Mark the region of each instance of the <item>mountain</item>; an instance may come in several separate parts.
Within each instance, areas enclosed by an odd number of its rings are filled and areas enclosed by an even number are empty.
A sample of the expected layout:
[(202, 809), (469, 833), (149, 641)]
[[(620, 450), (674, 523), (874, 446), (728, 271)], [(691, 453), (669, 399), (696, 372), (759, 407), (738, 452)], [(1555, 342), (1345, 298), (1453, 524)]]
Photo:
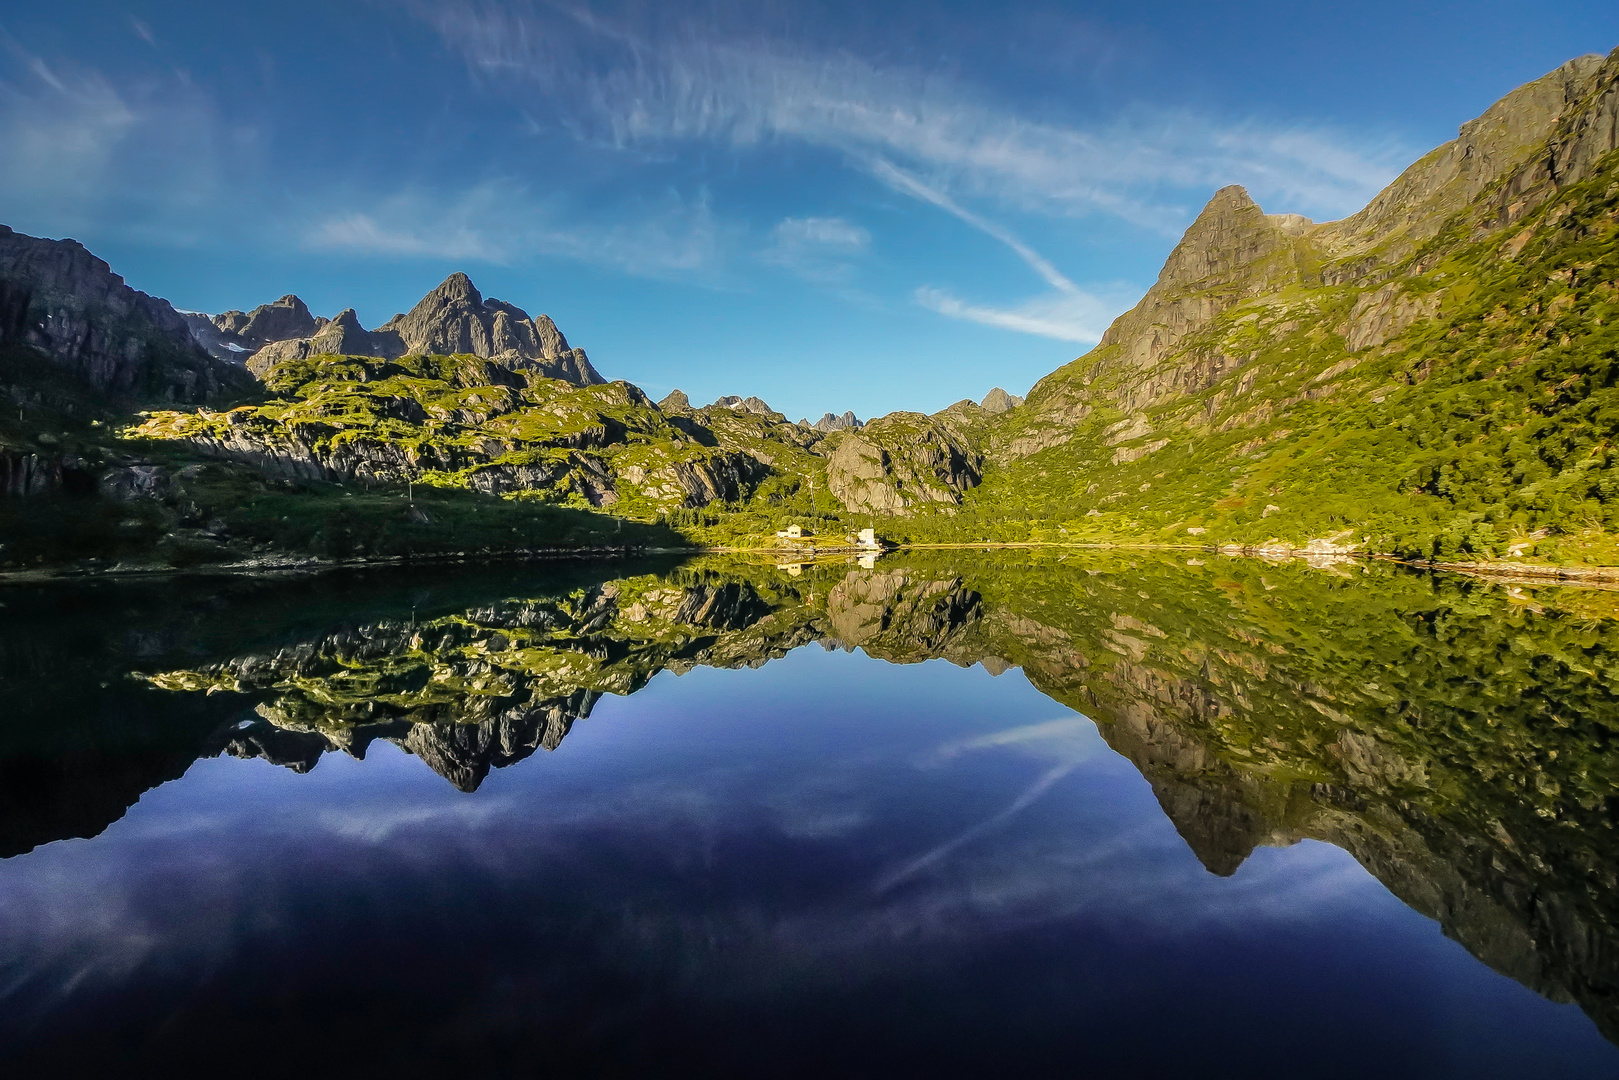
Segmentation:
[(903, 534), (927, 538), (1079, 539), (1225, 544), (1248, 548), (1374, 551), (1453, 560), (1523, 557), (1619, 562), (1609, 531), (1619, 525), (1619, 458), (1609, 449), (1619, 422), (1619, 292), (1619, 58), (1579, 57), (1507, 96), (1405, 172), (1358, 214), (1332, 224), (1263, 211), (1240, 186), (1218, 190), (1184, 235), (1146, 296), (1111, 325), (1095, 349), (1036, 383), (1023, 406), (991, 415), (960, 433), (985, 456), (981, 485), (964, 489), (959, 507), (905, 498)]
[(773, 418), (779, 418), (778, 422), (785, 422), (785, 416), (773, 409), (762, 399), (756, 396), (741, 397), (734, 395), (725, 395), (717, 399), (707, 408), (714, 409), (730, 409), (734, 411), (750, 413), (755, 415)]
[(1025, 399), (1020, 396), (1011, 395), (1001, 387), (995, 387), (988, 392), (980, 403), (980, 407), (989, 413), (994, 414), (1004, 413), (1025, 403)]
[(260, 305), (250, 312), (232, 310), (213, 317), (193, 312), (182, 312), (196, 340), (217, 358), (240, 364), (246, 357), (273, 342), (313, 336), (330, 320), (314, 317), (300, 297), (288, 294), (271, 304)]
[[(1215, 191), (1140, 302), (1111, 325), (1095, 349), (1036, 383), (1024, 401), (999, 388), (931, 415), (901, 411), (860, 424), (851, 414), (795, 425), (758, 398), (729, 396), (698, 409), (678, 390), (656, 405), (632, 384), (604, 381), (549, 319), (482, 296), (465, 274), (453, 274), (408, 312), (368, 331), (350, 309), (302, 336), (262, 344), (247, 361), (262, 398), (228, 411), (156, 411), (127, 432), (143, 446), (237, 465), (301, 483), (421, 484), (614, 512), (707, 543), (768, 545), (786, 523), (834, 537), (871, 524), (894, 541), (1169, 543), (1265, 552), (1390, 553), (1413, 559), (1619, 563), (1619, 56), (1578, 58), (1508, 95), (1406, 171), (1358, 213), (1334, 223), (1266, 211), (1236, 185)], [(311, 329), (307, 307), (294, 298), (206, 322), (244, 351), (270, 335)], [(63, 489), (70, 458), (39, 443), (4, 451), (4, 491), (34, 493)], [(168, 389), (174, 400), (193, 400), (230, 370), (177, 337), (180, 317), (160, 301), (142, 300), (195, 369), (167, 365), (199, 385)], [(105, 380), (130, 378), (122, 352), (107, 345), (76, 371)], [(168, 490), (182, 490), (171, 469), (105, 445), (87, 460), (129, 459), (119, 467), (166, 469)], [(101, 262), (72, 244), (69, 254), (139, 302)], [(99, 287), (82, 274), (59, 284), (79, 305)], [(105, 482), (120, 493), (147, 484), (122, 473)], [(11, 315), (12, 337), (49, 329)]]
[(142, 403), (193, 403), (245, 389), (250, 381), (197, 346), (184, 319), (168, 302), (130, 288), (108, 265), (75, 241), (29, 237), (0, 224), (0, 348), (6, 349), (12, 370), (4, 380), (14, 390), (37, 379), (39, 364), (49, 365), (91, 390), (114, 399)]
[(835, 416), (830, 412), (826, 413), (812, 425), (805, 420), (800, 421), (801, 426), (812, 426), (817, 431), (828, 433), (835, 431), (857, 429), (864, 426), (862, 421), (858, 419), (852, 411), (847, 411), (840, 416)]
[(279, 362), (326, 354), (370, 356), (388, 359), (419, 355), (469, 355), (499, 361), (507, 366), (583, 386), (604, 383), (581, 349), (573, 349), (548, 315), (532, 319), (521, 308), (493, 298), (485, 299), (465, 273), (454, 273), (406, 313), (397, 315), (373, 331), (365, 331), (352, 309), (346, 309), (328, 324), (264, 344), (248, 360), (249, 369), (261, 377)]

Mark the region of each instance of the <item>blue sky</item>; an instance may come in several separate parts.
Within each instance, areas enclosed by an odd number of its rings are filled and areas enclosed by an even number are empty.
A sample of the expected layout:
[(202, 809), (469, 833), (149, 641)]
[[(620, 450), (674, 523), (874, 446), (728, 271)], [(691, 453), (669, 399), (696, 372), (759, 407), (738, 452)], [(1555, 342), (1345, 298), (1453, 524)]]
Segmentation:
[(486, 293), (550, 315), (606, 376), (632, 379), (658, 398), (677, 385), (701, 402), (725, 393), (758, 394), (791, 416), (939, 408), (998, 384), (1016, 392), (1080, 353), (1149, 285), (1180, 232), (1218, 186), (1242, 182), (1266, 210), (1329, 219), (1354, 211), (1402, 168), (1509, 90), (1574, 56), (1619, 45), (1619, 6), (1608, 2), (1302, 5), (1295, 3), (739, 3), (374, 0), (250, 4), (0, 0), (0, 221), (29, 234), (77, 237), (137, 286), (191, 310), (246, 308), (295, 291), (322, 315), (350, 306), (371, 326), (406, 308), (451, 271), (466, 270)]

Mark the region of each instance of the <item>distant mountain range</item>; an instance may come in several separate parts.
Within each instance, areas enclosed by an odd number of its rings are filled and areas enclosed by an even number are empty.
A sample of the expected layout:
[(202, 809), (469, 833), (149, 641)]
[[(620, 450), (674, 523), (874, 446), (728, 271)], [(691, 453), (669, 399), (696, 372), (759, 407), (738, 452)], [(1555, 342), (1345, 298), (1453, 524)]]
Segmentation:
[[(1238, 186), (1215, 192), (1139, 304), (1115, 321), (1096, 348), (1038, 382), (1025, 401), (999, 388), (931, 415), (901, 412), (863, 422), (850, 413), (794, 423), (756, 397), (725, 397), (698, 409), (679, 390), (655, 404), (630, 383), (606, 383), (549, 318), (482, 296), (466, 275), (454, 274), (409, 311), (367, 331), (349, 309), (326, 321), (296, 297), (207, 318), (133, 291), (78, 244), (0, 233), (0, 381), (14, 401), (71, 406), (69, 380), (108, 397), (99, 407), (213, 404), (149, 414), (132, 434), (145, 442), (302, 481), (429, 484), (595, 509), (678, 528), (689, 538), (735, 542), (772, 535), (785, 518), (835, 519), (839, 530), (882, 517), (886, 534), (919, 540), (1121, 540), (1479, 560), (1502, 558), (1619, 563), (1619, 376), (1619, 53), (1578, 58), (1510, 94), (1404, 173), (1360, 212), (1336, 223), (1266, 213)], [(50, 492), (123, 450), (42, 445), (24, 419), (10, 434), (0, 422), (0, 482), (11, 492)]]

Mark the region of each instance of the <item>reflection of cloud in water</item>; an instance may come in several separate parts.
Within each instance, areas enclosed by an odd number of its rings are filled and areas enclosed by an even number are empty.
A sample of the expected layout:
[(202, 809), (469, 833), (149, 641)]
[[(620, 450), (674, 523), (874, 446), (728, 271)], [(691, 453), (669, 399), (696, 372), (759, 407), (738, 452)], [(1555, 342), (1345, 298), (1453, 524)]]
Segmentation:
[(1011, 804), (1001, 811), (959, 833), (950, 839), (881, 878), (876, 885), (876, 892), (885, 892), (918, 873), (942, 861), (957, 849), (1003, 825), (1034, 802), (1057, 782), (1070, 773), (1081, 761), (1075, 760), (1058, 765), (1046, 771)]
[(955, 758), (971, 750), (1002, 748), (1016, 748), (1038, 756), (1077, 763), (1107, 749), (1093, 721), (1080, 714), (1006, 729), (973, 738), (945, 743), (934, 752), (934, 760), (941, 762)]
[(517, 808), (514, 800), (506, 798), (456, 802), (431, 806), (401, 806), (384, 803), (372, 806), (359, 806), (320, 810), (314, 818), (325, 831), (349, 840), (375, 844), (391, 841), (399, 831), (433, 826), (475, 828), (497, 819), (507, 817)]
[(1008, 806), (881, 877), (875, 887), (878, 894), (886, 892), (923, 871), (938, 864), (962, 847), (1002, 826), (1032, 804), (1081, 764), (1106, 748), (1093, 722), (1081, 715), (1020, 726), (942, 745), (934, 753), (932, 761), (940, 764), (973, 750), (1011, 748), (1037, 757), (1056, 760), (1057, 764), (1045, 771)]

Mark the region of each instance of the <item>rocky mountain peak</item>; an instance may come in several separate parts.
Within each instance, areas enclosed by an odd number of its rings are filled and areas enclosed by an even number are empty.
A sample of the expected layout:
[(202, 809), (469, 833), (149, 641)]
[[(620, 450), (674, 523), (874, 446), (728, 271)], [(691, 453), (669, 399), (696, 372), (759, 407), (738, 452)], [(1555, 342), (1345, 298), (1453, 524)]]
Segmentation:
[(707, 408), (714, 409), (726, 408), (737, 412), (745, 412), (768, 417), (781, 416), (764, 401), (756, 396), (751, 396), (744, 398), (734, 395), (725, 395), (717, 399)]
[(658, 403), (658, 407), (665, 412), (690, 410), (692, 406), (688, 397), (682, 390), (675, 389)]
[(1154, 289), (1162, 294), (1190, 287), (1204, 288), (1225, 283), (1236, 273), (1244, 272), (1251, 263), (1285, 245), (1283, 230), (1265, 214), (1240, 185), (1231, 185), (1217, 191), (1187, 230), (1165, 263)]
[(258, 348), (270, 342), (311, 335), (318, 329), (318, 323), (303, 301), (294, 294), (286, 294), (271, 304), (260, 305), (248, 313), (237, 310), (228, 311), (214, 317), (210, 322), (223, 335), (233, 336), (236, 344)]
[(994, 387), (985, 396), (980, 404), (981, 408), (987, 412), (994, 414), (1004, 413), (1024, 403), (1024, 399), (1019, 396), (1011, 395), (1001, 387)]
[(212, 317), (193, 312), (182, 312), (195, 340), (214, 357), (236, 364), (270, 343), (311, 336), (326, 324), (326, 320), (314, 317), (301, 299), (288, 293), (271, 304), (261, 305), (248, 312), (231, 310)]
[(482, 306), (484, 302), (482, 295), (468, 275), (462, 272), (455, 272), (450, 275), (435, 289), (424, 298), (424, 302), (436, 298), (452, 299), (464, 301), (472, 306)]
[(457, 271), (422, 298), (409, 312), (395, 316), (374, 331), (364, 331), (352, 309), (346, 310), (329, 324), (297, 337), (268, 344), (250, 360), (249, 369), (261, 374), (283, 359), (333, 353), (393, 358), (425, 354), (471, 354), (584, 386), (604, 382), (581, 349), (572, 348), (554, 322), (544, 314), (533, 320), (521, 307), (493, 298), (485, 298), (466, 274)]
[(840, 416), (827, 412), (812, 425), (804, 421), (804, 426), (812, 426), (815, 430), (825, 433), (833, 431), (858, 429), (864, 426), (863, 422), (851, 411), (847, 411)]
[(1127, 369), (1150, 369), (1183, 338), (1244, 299), (1294, 283), (1306, 277), (1316, 260), (1300, 216), (1265, 214), (1242, 186), (1233, 185), (1217, 190), (1170, 254), (1157, 280), (1137, 305), (1114, 322), (1102, 338), (1097, 350), (1116, 351)]

